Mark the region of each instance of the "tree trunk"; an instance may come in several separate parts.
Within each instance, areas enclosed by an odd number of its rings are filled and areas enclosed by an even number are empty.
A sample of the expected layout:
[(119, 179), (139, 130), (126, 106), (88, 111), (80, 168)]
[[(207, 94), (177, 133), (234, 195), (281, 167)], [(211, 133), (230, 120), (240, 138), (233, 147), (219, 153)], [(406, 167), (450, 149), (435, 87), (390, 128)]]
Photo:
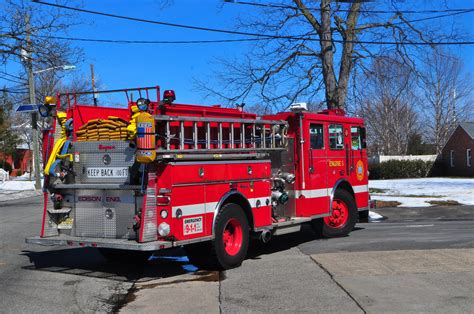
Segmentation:
[(332, 43), (331, 22), (331, 15), (330, 0), (321, 0), (321, 26), (319, 30), (322, 64), (322, 72), (325, 85), (325, 93), (328, 109), (339, 108), (337, 97), (337, 84), (334, 69), (334, 55)]

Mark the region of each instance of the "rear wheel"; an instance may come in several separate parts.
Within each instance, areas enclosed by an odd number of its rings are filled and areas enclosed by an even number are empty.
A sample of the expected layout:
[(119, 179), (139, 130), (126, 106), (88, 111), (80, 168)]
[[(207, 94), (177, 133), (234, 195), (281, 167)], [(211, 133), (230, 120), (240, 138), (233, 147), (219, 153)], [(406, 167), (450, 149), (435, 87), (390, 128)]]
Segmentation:
[(189, 260), (191, 264), (201, 269), (208, 269), (215, 268), (212, 264), (210, 259), (212, 247), (210, 241), (192, 244), (185, 246), (185, 250)]
[(360, 211), (359, 214), (359, 222), (369, 222), (369, 210), (363, 210), (365, 211)]
[(357, 221), (358, 217), (357, 207), (353, 196), (348, 192), (346, 190), (338, 189), (335, 193), (332, 203), (332, 215), (323, 218), (322, 229), (322, 235), (326, 237), (338, 237), (345, 236), (352, 231)]
[(249, 240), (249, 228), (246, 216), (242, 209), (239, 205), (232, 203), (228, 203), (222, 207), (216, 218), (215, 227), (215, 238), (212, 243), (212, 254), (218, 268), (223, 269), (233, 268), (239, 266), (245, 258), (247, 252)]

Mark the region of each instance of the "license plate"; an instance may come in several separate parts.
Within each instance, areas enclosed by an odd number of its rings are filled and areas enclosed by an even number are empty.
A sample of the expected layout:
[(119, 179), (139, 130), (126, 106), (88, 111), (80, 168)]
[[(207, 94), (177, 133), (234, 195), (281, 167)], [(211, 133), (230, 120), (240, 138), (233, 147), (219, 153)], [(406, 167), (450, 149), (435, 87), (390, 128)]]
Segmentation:
[(187, 218), (183, 219), (183, 227), (184, 235), (188, 235), (192, 234), (201, 233), (203, 232), (203, 221), (202, 217), (194, 217), (192, 218)]
[(87, 168), (87, 177), (90, 178), (124, 178), (128, 177), (128, 168), (120, 167), (99, 167), (95, 168)]

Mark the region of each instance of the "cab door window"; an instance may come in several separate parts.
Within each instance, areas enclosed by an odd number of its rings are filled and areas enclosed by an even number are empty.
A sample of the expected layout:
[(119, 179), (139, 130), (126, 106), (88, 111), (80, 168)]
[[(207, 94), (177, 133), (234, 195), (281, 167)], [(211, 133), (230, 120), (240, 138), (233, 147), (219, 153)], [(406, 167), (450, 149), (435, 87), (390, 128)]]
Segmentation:
[(329, 146), (331, 150), (340, 150), (344, 149), (344, 147), (343, 126), (340, 124), (330, 124), (329, 127)]
[(364, 149), (366, 148), (365, 129), (366, 128), (356, 126), (352, 126), (351, 129), (351, 142), (352, 150), (359, 150)]
[(310, 124), (310, 141), (311, 149), (323, 149), (324, 147), (324, 129), (322, 124)]

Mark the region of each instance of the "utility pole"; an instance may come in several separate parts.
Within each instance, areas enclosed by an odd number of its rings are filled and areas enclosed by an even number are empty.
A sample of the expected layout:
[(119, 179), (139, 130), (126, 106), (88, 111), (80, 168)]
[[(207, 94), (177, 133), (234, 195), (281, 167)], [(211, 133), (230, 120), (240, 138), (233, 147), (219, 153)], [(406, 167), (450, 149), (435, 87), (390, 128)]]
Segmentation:
[[(24, 60), (28, 74), (29, 100), (31, 104), (36, 104), (35, 95), (35, 85), (33, 69), (32, 54), (32, 44), (30, 35), (31, 31), (30, 24), (30, 16), (26, 15), (25, 19), (26, 31), (26, 37), (27, 49)], [(33, 157), (33, 161), (35, 180), (35, 187), (37, 190), (41, 189), (40, 170), (39, 146), (38, 127), (37, 123), (38, 117), (38, 113), (35, 111), (31, 113), (32, 135)]]
[(92, 89), (94, 93), (93, 94), (93, 98), (94, 106), (97, 106), (97, 94), (95, 93), (96, 91), (95, 83), (94, 66), (93, 64), (90, 64), (91, 76), (92, 85)]

